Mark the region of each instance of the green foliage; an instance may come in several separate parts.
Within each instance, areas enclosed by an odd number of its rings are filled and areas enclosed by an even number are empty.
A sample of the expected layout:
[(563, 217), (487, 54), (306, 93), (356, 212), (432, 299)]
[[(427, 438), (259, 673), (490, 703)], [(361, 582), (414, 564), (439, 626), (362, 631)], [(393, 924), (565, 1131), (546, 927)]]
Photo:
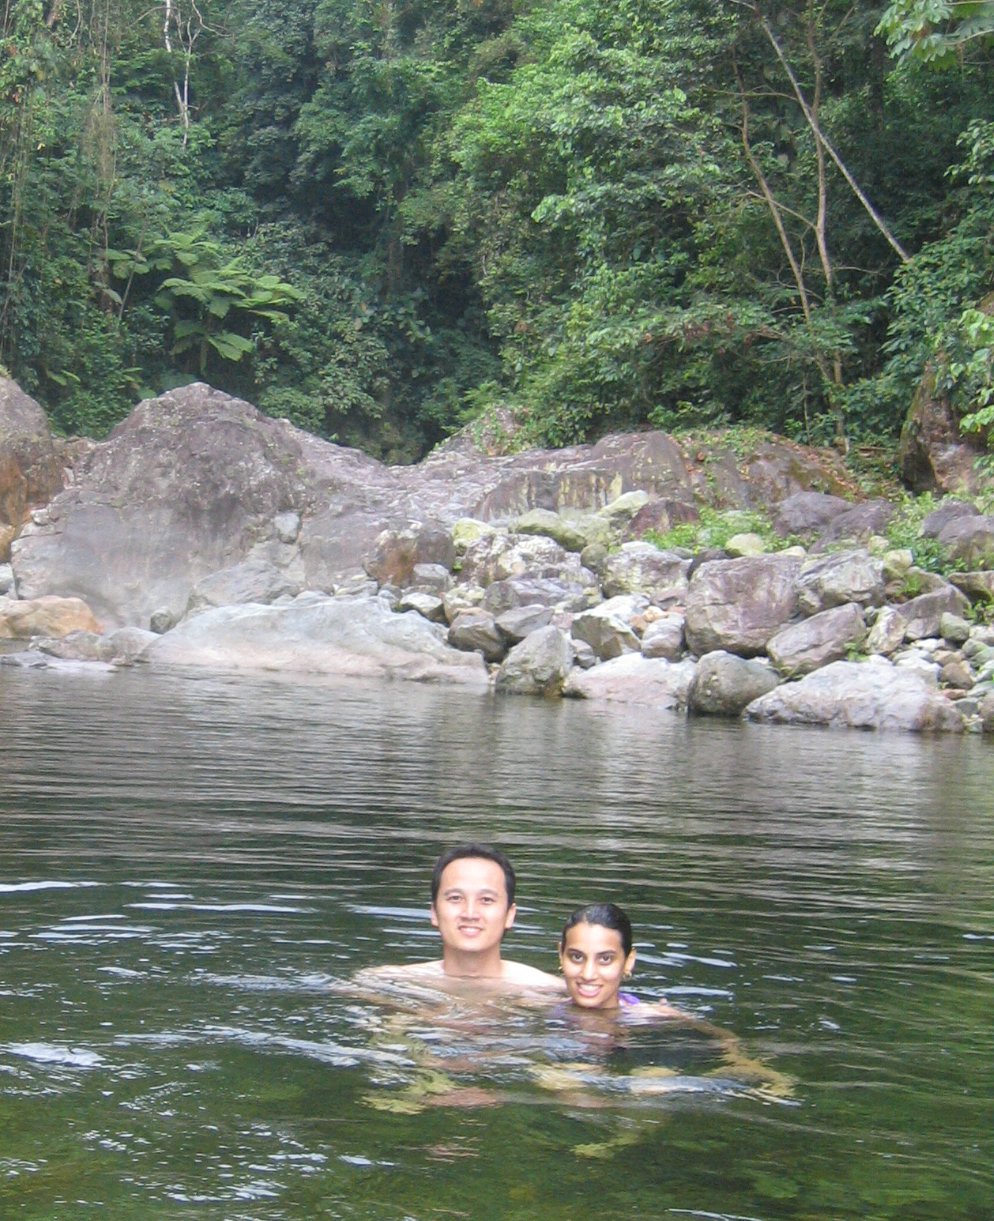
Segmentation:
[(994, 5), (988, 0), (896, 0), (885, 9), (877, 30), (885, 37), (892, 54), (904, 60), (917, 60), (936, 68), (950, 68), (960, 63), (964, 54), (983, 45), (994, 43)]
[(707, 548), (723, 548), (731, 538), (738, 534), (751, 533), (758, 535), (770, 551), (775, 551), (791, 545), (793, 541), (776, 534), (768, 517), (761, 512), (752, 510), (718, 510), (704, 505), (697, 521), (678, 523), (666, 532), (648, 531), (645, 536), (646, 540), (663, 550), (682, 548), (697, 551)]
[(237, 361), (255, 349), (256, 341), (231, 328), (238, 319), (250, 324), (257, 319), (277, 325), (288, 321), (287, 308), (302, 300), (302, 293), (274, 274), (253, 274), (238, 257), (229, 258), (220, 243), (209, 240), (199, 232), (171, 234), (150, 243), (146, 254), (136, 251), (117, 258), (117, 252), (107, 252), (118, 277), (179, 266), (182, 274), (169, 276), (160, 282), (154, 303), (171, 317), (174, 340), (171, 350), (173, 354), (194, 353), (197, 371), (202, 375), (207, 373), (209, 352), (213, 351), (222, 361)]
[[(306, 427), (393, 460), (412, 460), (476, 412), (512, 406), (524, 442), (566, 443), (624, 427), (758, 426), (810, 441), (895, 434), (927, 366), (973, 424), (988, 427), (990, 375), (984, 301), (993, 288), (989, 5), (904, 0), (876, 10), (839, 1), (720, 5), (700, 0), (292, 0), (176, 1), (167, 45), (162, 7), (129, 0), (71, 7), (10, 0), (0, 17), (0, 357), (61, 428), (102, 434), (142, 395), (197, 375)], [(827, 150), (830, 145), (912, 256), (901, 263)], [(883, 37), (903, 62), (888, 64)]]
[[(915, 566), (920, 569), (945, 575), (955, 568), (946, 548), (936, 539), (922, 536), (921, 529), (924, 519), (940, 505), (930, 492), (916, 497), (905, 495), (898, 502), (896, 511), (887, 526), (884, 535), (892, 548), (910, 550)], [(922, 592), (921, 588), (913, 589), (910, 585), (905, 588), (905, 596), (911, 597)]]

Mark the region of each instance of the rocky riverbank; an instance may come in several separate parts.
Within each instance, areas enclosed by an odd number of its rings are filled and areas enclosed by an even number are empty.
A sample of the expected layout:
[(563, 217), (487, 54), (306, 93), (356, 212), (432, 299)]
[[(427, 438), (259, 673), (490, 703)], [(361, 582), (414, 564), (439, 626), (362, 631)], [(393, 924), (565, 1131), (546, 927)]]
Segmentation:
[(442, 447), (417, 467), (394, 468), (310, 436), (201, 384), (144, 402), (101, 445), (75, 446), (62, 459), (64, 488), (51, 494), (52, 455), (60, 451), (19, 391), (9, 382), (0, 397), (0, 457), (13, 451), (11, 418), (33, 438), (19, 447), (45, 475), (39, 488), (6, 495), (11, 562), (0, 565), (0, 637), (20, 641), (0, 659), (4, 664), (246, 668), (452, 682), (504, 693), (626, 701), (652, 711), (861, 728), (994, 732), (994, 628), (985, 623), (994, 593), (994, 521), (969, 501), (946, 497), (921, 521), (919, 535), (954, 562), (943, 577), (915, 563), (915, 547), (888, 537), (896, 506), (861, 497), (837, 455), (765, 437), (741, 454), (729, 443), (679, 440), (658, 432), (606, 438), (596, 445), (510, 455), (486, 452), (486, 439), (466, 435)]

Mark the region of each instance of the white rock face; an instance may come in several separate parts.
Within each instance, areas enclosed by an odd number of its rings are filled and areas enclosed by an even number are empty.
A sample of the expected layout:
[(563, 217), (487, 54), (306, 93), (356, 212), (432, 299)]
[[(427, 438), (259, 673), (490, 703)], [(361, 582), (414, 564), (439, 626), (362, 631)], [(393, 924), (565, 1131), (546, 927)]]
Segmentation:
[(963, 727), (961, 714), (936, 691), (934, 681), (917, 671), (897, 668), (882, 660), (878, 664), (838, 661), (818, 670), (796, 683), (786, 683), (749, 704), (745, 711), (749, 720), (869, 729), (934, 730), (955, 731)]
[(339, 599), (305, 594), (285, 606), (250, 604), (211, 609), (190, 618), (151, 644), (142, 659), (156, 666), (203, 666), (220, 669), (286, 670), (314, 674), (396, 678), (464, 683), (485, 689), (489, 678), (480, 654), (464, 652), (447, 646), (443, 629), (414, 612), (395, 614), (378, 598)]
[(619, 701), (668, 709), (678, 709), (686, 706), (697, 663), (689, 659), (676, 663), (646, 658), (637, 653), (631, 653), (605, 662), (589, 670), (572, 670), (563, 688), (563, 695), (596, 700)]

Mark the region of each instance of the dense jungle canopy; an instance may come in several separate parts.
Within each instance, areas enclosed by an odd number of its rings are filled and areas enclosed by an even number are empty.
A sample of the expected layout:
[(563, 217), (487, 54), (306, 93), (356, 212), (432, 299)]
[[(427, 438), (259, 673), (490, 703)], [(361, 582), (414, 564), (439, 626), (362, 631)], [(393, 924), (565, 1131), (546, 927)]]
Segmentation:
[(466, 420), (497, 406), (514, 408), (528, 440), (557, 445), (646, 424), (670, 429), (747, 423), (812, 442), (894, 437), (924, 370), (931, 366), (973, 425), (991, 421), (994, 258), (994, 4), (908, 0), (887, 5), (836, 0), (136, 0), (4, 0), (0, 46), (0, 359), (61, 430), (101, 436), (142, 397), (199, 378), (317, 433), (394, 461), (411, 461)]

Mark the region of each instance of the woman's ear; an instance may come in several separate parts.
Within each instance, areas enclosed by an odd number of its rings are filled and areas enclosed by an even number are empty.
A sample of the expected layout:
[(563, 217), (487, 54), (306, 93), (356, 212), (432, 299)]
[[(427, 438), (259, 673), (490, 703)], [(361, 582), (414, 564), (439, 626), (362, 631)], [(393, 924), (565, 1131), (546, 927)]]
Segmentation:
[(626, 957), (624, 967), (624, 976), (627, 977), (632, 974), (637, 955), (636, 950), (633, 948)]

